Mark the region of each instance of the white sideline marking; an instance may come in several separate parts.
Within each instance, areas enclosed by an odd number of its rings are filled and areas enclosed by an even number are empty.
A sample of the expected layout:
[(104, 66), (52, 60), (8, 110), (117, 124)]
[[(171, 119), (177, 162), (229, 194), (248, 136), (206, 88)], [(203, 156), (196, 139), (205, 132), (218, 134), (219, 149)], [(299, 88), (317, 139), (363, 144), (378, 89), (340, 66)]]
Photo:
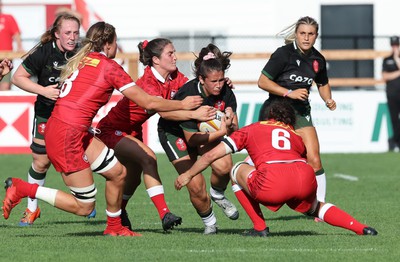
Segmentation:
[[(374, 248), (329, 248), (317, 249), (319, 248), (314, 249), (310, 248), (311, 249), (305, 248), (288, 248), (290, 249), (282, 248), (266, 248), (261, 251), (266, 253), (271, 252), (294, 252), (317, 253), (322, 251), (325, 252), (356, 252), (360, 253), (365, 252), (374, 252), (379, 251), (382, 249)], [(233, 249), (229, 250), (225, 249), (224, 250), (214, 249), (191, 249), (185, 250), (163, 249), (162, 252), (180, 252), (184, 251), (190, 253), (223, 253), (227, 251), (231, 253), (260, 253), (260, 250), (238, 249)]]
[(358, 177), (344, 174), (337, 173), (337, 174), (332, 175), (335, 177), (341, 178), (345, 180), (352, 181), (357, 181), (359, 180)]

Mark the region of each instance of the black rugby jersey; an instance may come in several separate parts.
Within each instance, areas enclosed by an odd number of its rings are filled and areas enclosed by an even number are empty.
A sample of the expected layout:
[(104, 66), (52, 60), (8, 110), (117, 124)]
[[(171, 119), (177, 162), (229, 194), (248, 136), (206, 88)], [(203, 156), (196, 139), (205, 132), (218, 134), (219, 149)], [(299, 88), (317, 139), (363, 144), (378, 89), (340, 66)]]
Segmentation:
[[(199, 95), (204, 99), (202, 105), (208, 105), (216, 108), (221, 111), (224, 111), (227, 107), (231, 107), (234, 113), (237, 109), (237, 105), (236, 98), (233, 92), (229, 86), (225, 83), (222, 89), (220, 94), (216, 96), (211, 95), (207, 97), (203, 88), (200, 83), (198, 79), (193, 79), (182, 86), (179, 90), (175, 95), (173, 99), (176, 100), (182, 100), (188, 96), (192, 96)], [(158, 125), (158, 127), (170, 133), (180, 137), (183, 137), (182, 129), (186, 130), (190, 132), (198, 132), (198, 120), (176, 121), (172, 121), (160, 118)]]
[[(71, 52), (61, 52), (54, 41), (51, 41), (40, 46), (22, 62), (22, 64), (26, 71), (31, 75), (37, 77), (37, 83), (45, 87), (49, 85), (57, 84), (59, 82), (61, 71), (60, 66), (66, 65), (67, 58), (71, 57), (75, 53)], [(49, 118), (54, 107), (55, 101), (49, 99), (41, 95), (38, 95), (35, 104), (35, 114), (39, 116), (47, 119)]]
[[(313, 46), (308, 54), (303, 54), (297, 47), (296, 43), (294, 42), (279, 48), (274, 52), (262, 71), (263, 74), (276, 83), (281, 86), (293, 90), (301, 88), (305, 88), (309, 91), (314, 81), (319, 86), (327, 85), (328, 81), (326, 62), (325, 58)], [(306, 115), (310, 114), (310, 105), (308, 100), (306, 101), (296, 100), (290, 99), (296, 110), (302, 115)], [(269, 94), (269, 100), (272, 100), (279, 96), (273, 94)]]

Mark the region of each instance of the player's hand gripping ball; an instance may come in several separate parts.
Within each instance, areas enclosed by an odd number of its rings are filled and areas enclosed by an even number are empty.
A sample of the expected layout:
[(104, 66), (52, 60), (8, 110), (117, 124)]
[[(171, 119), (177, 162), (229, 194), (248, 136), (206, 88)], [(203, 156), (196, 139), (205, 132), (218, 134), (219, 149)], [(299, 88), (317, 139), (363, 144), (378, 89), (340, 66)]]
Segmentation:
[(217, 111), (214, 119), (208, 121), (200, 122), (198, 124), (198, 128), (200, 132), (204, 132), (209, 133), (214, 132), (219, 130), (221, 126), (222, 119), (225, 115), (223, 112), (219, 111)]

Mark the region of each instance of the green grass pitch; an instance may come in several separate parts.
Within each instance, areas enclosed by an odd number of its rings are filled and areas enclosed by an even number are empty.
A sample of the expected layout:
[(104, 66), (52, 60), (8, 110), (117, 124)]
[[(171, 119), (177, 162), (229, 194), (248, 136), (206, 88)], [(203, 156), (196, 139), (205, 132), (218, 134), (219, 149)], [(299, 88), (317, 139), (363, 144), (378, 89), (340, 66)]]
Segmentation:
[[(105, 227), (104, 178), (94, 175), (98, 189), (96, 208), (98, 217), (90, 220), (67, 213), (41, 202), (42, 215), (33, 226), (22, 228), (17, 225), (26, 205), (25, 199), (13, 210), (9, 219), (0, 218), (0, 261), (184, 261), (398, 261), (400, 254), (399, 208), (398, 199), (400, 192), (400, 162), (398, 153), (384, 153), (380, 154), (323, 154), (322, 158), (327, 177), (327, 201), (335, 204), (348, 212), (360, 221), (376, 228), (379, 233), (376, 237), (356, 235), (352, 232), (339, 228), (332, 227), (325, 223), (316, 223), (311, 219), (284, 207), (275, 214), (262, 207), (271, 235), (267, 238), (249, 238), (239, 235), (245, 230), (251, 228), (251, 222), (239, 204), (231, 190), (227, 189), (227, 195), (238, 207), (240, 214), (239, 220), (231, 221), (214, 205), (219, 227), (219, 234), (212, 236), (203, 235), (203, 224), (189, 201), (186, 189), (177, 192), (172, 186), (177, 174), (164, 154), (157, 154), (160, 172), (164, 185), (166, 199), (171, 211), (183, 217), (183, 224), (169, 233), (163, 233), (160, 220), (156, 211), (148, 197), (143, 184), (138, 189), (127, 208), (135, 231), (142, 233), (143, 237), (105, 237), (101, 235)], [(0, 177), (2, 181), (9, 176), (26, 179), (26, 174), (31, 162), (31, 155), (0, 155)], [(48, 172), (46, 186), (68, 191), (58, 174), (52, 167)], [(234, 161), (242, 160), (245, 156), (241, 154), (233, 155)], [(2, 185), (0, 193), (3, 199), (5, 191)], [(209, 182), (209, 169), (204, 174)]]

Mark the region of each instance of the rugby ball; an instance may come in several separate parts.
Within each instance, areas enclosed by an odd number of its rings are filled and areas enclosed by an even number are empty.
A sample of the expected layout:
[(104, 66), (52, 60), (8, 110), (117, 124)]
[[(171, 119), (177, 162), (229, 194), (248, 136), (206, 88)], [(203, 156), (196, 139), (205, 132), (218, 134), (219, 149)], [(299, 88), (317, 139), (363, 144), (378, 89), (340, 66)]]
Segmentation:
[(220, 111), (217, 111), (215, 118), (211, 120), (198, 123), (198, 128), (200, 132), (204, 132), (209, 133), (217, 131), (220, 129), (222, 120), (222, 117), (224, 117), (224, 113)]

